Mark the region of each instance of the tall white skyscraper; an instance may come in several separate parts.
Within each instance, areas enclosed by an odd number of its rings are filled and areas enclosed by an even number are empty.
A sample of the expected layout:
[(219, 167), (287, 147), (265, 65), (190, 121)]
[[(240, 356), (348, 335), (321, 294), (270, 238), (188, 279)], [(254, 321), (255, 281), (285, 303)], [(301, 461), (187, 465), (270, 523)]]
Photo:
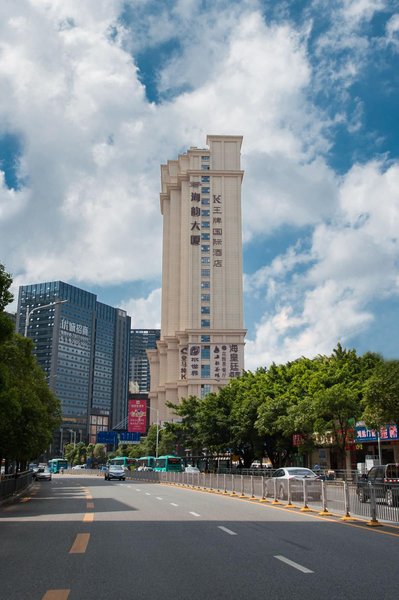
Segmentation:
[(216, 392), (232, 378), (240, 375), (244, 367), (244, 351), (243, 306), (241, 188), (243, 173), (240, 167), (241, 136), (223, 136), (209, 135), (206, 149), (192, 147), (185, 153), (161, 166), (161, 188), (160, 201), (163, 218), (162, 312), (161, 319), (161, 336), (156, 349), (148, 351), (151, 373), (151, 406), (159, 409), (159, 420), (169, 420), (174, 417), (164, 403), (169, 402), (177, 403), (183, 398), (193, 395), (202, 397), (209, 392)]

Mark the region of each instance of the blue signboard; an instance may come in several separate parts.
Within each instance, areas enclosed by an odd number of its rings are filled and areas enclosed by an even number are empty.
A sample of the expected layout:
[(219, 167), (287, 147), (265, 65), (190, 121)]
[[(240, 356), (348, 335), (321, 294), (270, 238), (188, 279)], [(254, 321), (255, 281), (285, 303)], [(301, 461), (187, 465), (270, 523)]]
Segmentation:
[(107, 444), (114, 445), (118, 443), (118, 435), (116, 432), (112, 431), (102, 431), (97, 433), (97, 443)]
[[(378, 429), (369, 429), (364, 426), (356, 426), (356, 436), (355, 441), (356, 443), (375, 442), (378, 440)], [(383, 441), (399, 440), (399, 429), (397, 424), (388, 424), (381, 427), (380, 430), (380, 440)]]
[(120, 440), (121, 442), (126, 441), (135, 442), (139, 443), (140, 442), (141, 434), (137, 432), (123, 432), (119, 433)]

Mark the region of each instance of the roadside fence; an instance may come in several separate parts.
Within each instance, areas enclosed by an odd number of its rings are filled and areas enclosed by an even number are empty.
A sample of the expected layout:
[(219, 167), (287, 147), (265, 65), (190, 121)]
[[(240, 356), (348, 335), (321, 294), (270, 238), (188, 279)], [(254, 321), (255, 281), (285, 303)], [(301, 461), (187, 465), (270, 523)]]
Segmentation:
[(22, 492), (24, 490), (31, 484), (32, 480), (32, 475), (31, 471), (27, 471), (23, 472), (18, 472), (17, 474), (3, 475), (0, 481), (0, 502), (15, 495)]

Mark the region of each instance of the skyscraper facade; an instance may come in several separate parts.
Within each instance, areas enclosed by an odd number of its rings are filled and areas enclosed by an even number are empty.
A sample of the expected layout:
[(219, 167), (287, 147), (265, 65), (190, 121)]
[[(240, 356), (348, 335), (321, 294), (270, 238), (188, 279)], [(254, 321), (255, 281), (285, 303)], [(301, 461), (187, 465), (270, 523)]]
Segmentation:
[(34, 341), (36, 358), (45, 373), (50, 387), (61, 401), (62, 423), (59, 437), (55, 436), (53, 452), (59, 453), (66, 442), (80, 440), (95, 443), (97, 432), (109, 430), (126, 417), (127, 409), (130, 317), (124, 311), (98, 302), (96, 295), (60, 281), (20, 286), (17, 317), (17, 330)]
[(151, 373), (150, 405), (159, 408), (160, 420), (170, 420), (174, 416), (166, 406), (166, 402), (178, 403), (182, 398), (192, 395), (203, 397), (209, 392), (217, 391), (232, 378), (240, 375), (244, 367), (244, 349), (242, 259), (241, 186), (243, 175), (240, 164), (241, 136), (208, 136), (206, 149), (192, 147), (185, 153), (161, 166), (161, 188), (160, 201), (163, 218), (163, 247), (161, 336), (156, 350), (148, 351)]
[(160, 337), (160, 329), (132, 329), (130, 333), (130, 350), (129, 373), (129, 391), (133, 393), (148, 393), (150, 390), (150, 369), (147, 354), (147, 350), (152, 349), (156, 349), (156, 344)]

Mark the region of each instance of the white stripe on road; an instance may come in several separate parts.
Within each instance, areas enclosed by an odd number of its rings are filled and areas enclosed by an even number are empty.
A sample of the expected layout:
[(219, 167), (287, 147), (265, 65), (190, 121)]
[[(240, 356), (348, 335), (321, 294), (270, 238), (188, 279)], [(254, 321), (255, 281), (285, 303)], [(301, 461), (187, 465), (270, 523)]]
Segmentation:
[(200, 517), (200, 514), (199, 514), (195, 512), (190, 511), (190, 514), (196, 517)]
[(237, 535), (237, 533), (223, 526), (218, 526), (219, 529), (229, 534), (230, 535)]
[(160, 500), (164, 500), (163, 499), (162, 497), (156, 497), (156, 499)]
[(150, 496), (151, 494), (152, 493), (146, 492), (146, 495)]
[(273, 557), (291, 566), (304, 573), (313, 573), (315, 572), (311, 570), (297, 563), (296, 563), (285, 557), (280, 555), (276, 555)]
[(175, 503), (171, 502), (170, 504), (175, 507), (178, 507), (179, 505)]
[(134, 488), (137, 489), (135, 490), (139, 492), (142, 490), (138, 488)]

